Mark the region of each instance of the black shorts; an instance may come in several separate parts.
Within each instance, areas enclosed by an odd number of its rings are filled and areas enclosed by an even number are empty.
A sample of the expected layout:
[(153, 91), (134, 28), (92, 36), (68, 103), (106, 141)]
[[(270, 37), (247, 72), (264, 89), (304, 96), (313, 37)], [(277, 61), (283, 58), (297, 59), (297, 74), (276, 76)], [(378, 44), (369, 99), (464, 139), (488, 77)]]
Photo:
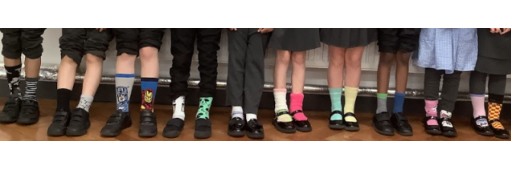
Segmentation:
[(378, 28), (378, 40), (379, 52), (393, 53), (397, 53), (398, 49), (406, 53), (415, 51), (418, 47), (418, 43), (421, 28)]
[(13, 59), (17, 59), (21, 58), (22, 52), (27, 58), (34, 59), (41, 58), (43, 50), (42, 43), (43, 40), (42, 35), (47, 28), (0, 28), (0, 30), (3, 34), (2, 43), (3, 46), (2, 53), (6, 58)]
[(62, 35), (59, 40), (61, 52), (61, 58), (67, 55), (69, 57), (79, 65), (82, 59), (85, 54), (91, 54), (105, 59), (105, 53), (108, 48), (110, 42), (113, 38), (110, 28), (100, 32), (94, 28), (62, 28)]
[(120, 55), (124, 53), (134, 55), (138, 55), (141, 48), (146, 47), (153, 47), (159, 50), (161, 46), (165, 30), (164, 28), (117, 28), (112, 30), (113, 34), (116, 39), (116, 43), (117, 55)]

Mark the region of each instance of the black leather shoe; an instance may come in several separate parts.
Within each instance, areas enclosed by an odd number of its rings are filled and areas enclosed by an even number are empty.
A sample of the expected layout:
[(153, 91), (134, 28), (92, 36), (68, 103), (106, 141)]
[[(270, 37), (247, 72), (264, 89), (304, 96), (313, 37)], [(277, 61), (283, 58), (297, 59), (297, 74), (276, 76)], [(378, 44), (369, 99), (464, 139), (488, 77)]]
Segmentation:
[[(344, 122), (341, 118), (341, 120), (329, 120), (329, 128), (335, 130), (343, 130), (345, 127)], [(330, 117), (331, 118), (333, 114), (338, 114), (342, 116), (343, 116), (343, 113), (340, 111), (335, 111), (331, 112)]]
[(290, 122), (278, 122), (277, 120), (279, 115), (289, 114), (289, 112), (287, 111), (283, 111), (276, 113), (276, 114), (272, 123), (274, 123), (273, 124), (277, 130), (283, 133), (295, 133), (296, 131), (294, 123), (292, 121)]
[(184, 126), (184, 122), (182, 119), (176, 118), (172, 118), (174, 119), (169, 120), (166, 125), (162, 133), (163, 136), (167, 138), (175, 138), (179, 136)]
[(497, 119), (489, 121), (490, 125), (491, 125), (491, 129), (492, 129), (495, 136), (496, 137), (502, 139), (509, 139), (509, 131), (507, 129), (503, 128), (504, 129), (498, 128), (496, 128), (492, 125), (495, 123), (500, 123), (502, 126), (502, 124), (499, 119)]
[[(293, 117), (293, 121), (295, 125), (296, 130), (303, 132), (308, 132), (312, 131), (312, 128), (309, 121), (308, 120), (300, 121), (294, 119), (294, 117)], [(303, 111), (301, 110), (297, 110), (292, 113), (291, 112), (291, 116), (295, 116), (294, 115), (298, 113), (303, 113)]]
[(457, 132), (453, 124), (452, 123), (451, 119), (447, 117), (444, 117), (439, 119), (439, 123), (442, 131), (442, 134), (447, 137), (455, 137), (457, 136)]
[(53, 119), (51, 124), (48, 128), (47, 133), (48, 136), (62, 136), (66, 134), (66, 130), (69, 124), (71, 113), (70, 111), (63, 110), (59, 110), (54, 113)]
[(90, 126), (89, 113), (83, 109), (79, 108), (76, 109), (72, 111), (69, 124), (66, 130), (66, 135), (69, 136), (81, 136), (86, 134), (88, 129)]
[(0, 123), (4, 124), (13, 123), (17, 121), (20, 113), (22, 102), (20, 98), (16, 97), (10, 97), (6, 102), (1, 113), (0, 114)]
[(211, 137), (211, 121), (208, 119), (196, 119), (195, 124), (195, 128), (194, 137), (197, 139), (206, 139)]
[(251, 139), (263, 139), (264, 137), (264, 130), (262, 125), (260, 124), (259, 123), (257, 119), (251, 119), (246, 125), (245, 127), (247, 136)]
[(431, 135), (440, 135), (442, 134), (442, 130), (441, 130), (439, 125), (428, 125), (427, 122), (429, 120), (433, 120), (437, 122), (438, 122), (438, 118), (435, 116), (426, 116), (423, 121), (424, 126), (426, 133), (430, 134)]
[(394, 134), (394, 130), (391, 123), (391, 117), (388, 112), (383, 112), (381, 113), (376, 114), (373, 116), (372, 123), (374, 128), (377, 133), (388, 136), (393, 136)]
[(412, 136), (413, 134), (413, 130), (404, 114), (402, 113), (393, 113), (391, 117), (391, 122), (394, 128), (396, 129), (397, 133), (403, 136)]
[(358, 131), (360, 130), (358, 122), (350, 122), (346, 121), (346, 118), (349, 117), (354, 117), (357, 121), (357, 119), (354, 113), (346, 113), (345, 112), (344, 117), (345, 130), (350, 131)]
[(23, 125), (30, 125), (34, 124), (38, 122), (40, 116), (40, 112), (38, 102), (33, 100), (23, 100), (18, 120), (17, 121), (18, 124)]
[(140, 124), (139, 131), (138, 133), (139, 137), (152, 137), (156, 136), (158, 132), (157, 127), (156, 115), (150, 110), (145, 109), (141, 111), (140, 116)]
[[(475, 132), (480, 135), (485, 136), (494, 136), (493, 130), (491, 128), (488, 123), (488, 120), (486, 116), (481, 116), (471, 119), (471, 125)], [(477, 122), (481, 122), (482, 124), (482, 126), (478, 125)]]
[(242, 119), (238, 117), (233, 117), (235, 118), (230, 119), (228, 126), (228, 135), (232, 137), (243, 137), (245, 134), (244, 130), (245, 126), (245, 121)]
[(132, 123), (129, 113), (123, 112), (121, 111), (123, 110), (117, 110), (109, 117), (105, 125), (101, 130), (101, 136), (106, 137), (115, 137), (121, 134), (122, 130), (131, 127)]

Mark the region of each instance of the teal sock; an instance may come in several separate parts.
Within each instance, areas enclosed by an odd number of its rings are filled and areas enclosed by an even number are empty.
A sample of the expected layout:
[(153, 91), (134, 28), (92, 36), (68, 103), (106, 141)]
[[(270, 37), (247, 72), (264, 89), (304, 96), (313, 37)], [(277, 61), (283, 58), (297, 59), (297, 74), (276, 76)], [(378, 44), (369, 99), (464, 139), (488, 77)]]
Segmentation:
[[(342, 113), (342, 105), (341, 100), (342, 92), (342, 88), (329, 88), (329, 90), (331, 101), (331, 105), (332, 105), (331, 109), (332, 113), (334, 111), (341, 111)], [(330, 118), (330, 120), (342, 120), (342, 115), (340, 114), (333, 114)]]
[(196, 119), (209, 119), (209, 111), (212, 103), (213, 97), (201, 97), (200, 100), (199, 109), (196, 116)]

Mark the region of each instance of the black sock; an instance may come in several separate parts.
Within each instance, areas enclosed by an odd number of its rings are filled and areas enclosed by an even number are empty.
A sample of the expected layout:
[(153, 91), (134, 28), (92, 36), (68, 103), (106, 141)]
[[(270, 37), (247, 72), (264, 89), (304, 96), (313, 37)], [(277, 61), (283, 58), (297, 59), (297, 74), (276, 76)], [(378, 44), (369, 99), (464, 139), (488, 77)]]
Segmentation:
[(57, 106), (56, 110), (59, 111), (59, 110), (70, 111), (70, 100), (72, 91), (68, 89), (60, 88), (62, 89), (57, 89)]
[(21, 92), (19, 87), (19, 83), (21, 68), (22, 64), (15, 66), (5, 66), (6, 71), (7, 75), (7, 80), (9, 84), (10, 90), (10, 95), (13, 97), (21, 98)]

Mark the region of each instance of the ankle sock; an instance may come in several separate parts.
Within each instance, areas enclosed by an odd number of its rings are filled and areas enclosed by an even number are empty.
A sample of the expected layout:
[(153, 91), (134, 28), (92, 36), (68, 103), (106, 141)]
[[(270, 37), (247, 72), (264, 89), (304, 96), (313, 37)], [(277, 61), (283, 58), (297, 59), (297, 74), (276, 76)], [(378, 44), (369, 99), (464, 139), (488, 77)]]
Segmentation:
[(257, 114), (253, 113), (247, 113), (246, 116), (246, 120), (247, 122), (253, 119), (257, 119)]
[(26, 85), (25, 89), (25, 93), (23, 97), (23, 100), (28, 100), (37, 101), (36, 93), (37, 91), (37, 84), (39, 79), (38, 77), (34, 78), (32, 78), (26, 77), (25, 79)]
[[(303, 104), (304, 94), (291, 93), (290, 96), (290, 112), (292, 113), (298, 110), (302, 110), (303, 111), (303, 107), (302, 109)], [(303, 112), (297, 112), (299, 113), (294, 114), (293, 117), (295, 120), (300, 121), (306, 121), (307, 119), (307, 118)]]
[(158, 83), (158, 78), (143, 78), (145, 77), (141, 78), (142, 101), (141, 106), (141, 110), (150, 110), (154, 112), (154, 100), (156, 95)]
[(213, 97), (200, 97), (200, 100), (199, 109), (196, 115), (196, 119), (209, 119), (209, 111), (212, 103)]
[(94, 98), (93, 96), (87, 95), (82, 94), (80, 98), (79, 104), (78, 104), (77, 108), (80, 108), (88, 112), (89, 112), (89, 110)]
[(396, 113), (402, 113), (403, 111), (403, 107), (405, 98), (405, 94), (403, 93), (395, 93), (394, 96), (394, 105), (393, 112)]
[(19, 83), (22, 64), (15, 66), (5, 66), (7, 77), (8, 84), (10, 89), (10, 95), (13, 97), (20, 98), (22, 97), (20, 88), (19, 87)]
[(129, 98), (130, 98), (135, 76), (134, 74), (116, 74), (115, 76), (116, 92), (116, 96), (117, 110), (121, 110), (124, 114), (129, 112)]
[(185, 119), (185, 111), (184, 113), (185, 105), (185, 96), (179, 96), (178, 98), (173, 101), (173, 115), (172, 117), (173, 119), (176, 118), (183, 120)]
[[(437, 107), (438, 103), (438, 100), (425, 100), (425, 106), (426, 116), (431, 116), (438, 117)], [(438, 122), (435, 120), (431, 119), (431, 120), (426, 121), (427, 125), (438, 125)]]
[(244, 119), (243, 114), (243, 110), (241, 106), (233, 106), (232, 109), (231, 114), (231, 118), (233, 118), (237, 117), (243, 119)]
[(60, 88), (61, 89), (57, 89), (57, 104), (56, 111), (62, 110), (66, 111), (70, 111), (70, 101), (72, 92), (70, 89)]
[(387, 112), (387, 102), (388, 94), (382, 93), (377, 93), (377, 107), (376, 114), (383, 113), (383, 112)]

